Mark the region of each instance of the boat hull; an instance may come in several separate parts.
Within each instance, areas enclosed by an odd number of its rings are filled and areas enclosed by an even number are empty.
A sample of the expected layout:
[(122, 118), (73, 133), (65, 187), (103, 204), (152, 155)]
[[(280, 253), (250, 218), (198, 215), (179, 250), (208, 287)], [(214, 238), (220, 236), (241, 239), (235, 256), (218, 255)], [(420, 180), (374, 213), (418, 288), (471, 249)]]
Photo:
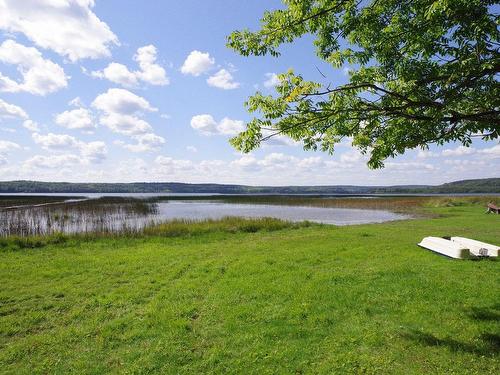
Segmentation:
[(477, 256), (498, 257), (498, 252), (499, 254), (500, 247), (490, 244), (471, 239), (462, 237), (451, 237), (451, 241), (455, 242), (464, 247), (470, 249), (471, 253)]
[(438, 237), (425, 237), (418, 245), (422, 247), (448, 257), (456, 259), (470, 259), (475, 257), (468, 248), (458, 243)]

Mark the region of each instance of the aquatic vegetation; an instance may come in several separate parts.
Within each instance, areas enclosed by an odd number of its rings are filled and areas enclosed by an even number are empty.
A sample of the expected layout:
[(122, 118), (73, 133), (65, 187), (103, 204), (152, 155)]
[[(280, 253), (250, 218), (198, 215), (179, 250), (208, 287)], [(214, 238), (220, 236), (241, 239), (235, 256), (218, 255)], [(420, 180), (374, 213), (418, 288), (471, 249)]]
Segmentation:
[(50, 235), (56, 233), (123, 232), (140, 230), (155, 223), (155, 216), (157, 209), (156, 204), (139, 199), (119, 197), (107, 197), (95, 199), (75, 200), (64, 202), (55, 202), (43, 205), (17, 205), (21, 207), (0, 209), (0, 236), (35, 236)]

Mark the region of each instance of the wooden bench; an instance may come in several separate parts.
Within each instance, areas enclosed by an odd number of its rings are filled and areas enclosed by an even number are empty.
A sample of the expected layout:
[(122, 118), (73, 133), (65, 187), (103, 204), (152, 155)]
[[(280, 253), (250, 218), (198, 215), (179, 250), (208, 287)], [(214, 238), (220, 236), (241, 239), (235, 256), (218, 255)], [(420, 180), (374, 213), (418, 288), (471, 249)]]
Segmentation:
[(492, 203), (490, 203), (487, 205), (487, 209), (486, 213), (493, 213), (500, 214), (500, 207), (499, 207)]

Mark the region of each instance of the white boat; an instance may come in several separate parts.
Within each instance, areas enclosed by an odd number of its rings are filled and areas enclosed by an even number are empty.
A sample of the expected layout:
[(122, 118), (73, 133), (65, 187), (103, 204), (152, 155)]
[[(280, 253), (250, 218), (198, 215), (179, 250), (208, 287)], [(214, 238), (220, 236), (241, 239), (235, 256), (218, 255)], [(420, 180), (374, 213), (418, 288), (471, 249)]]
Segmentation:
[(418, 245), (424, 248), (431, 250), (435, 252), (452, 258), (459, 259), (470, 259), (475, 257), (470, 251), (468, 247), (452, 241), (443, 238), (437, 237), (425, 237)]
[(500, 249), (500, 247), (490, 244), (471, 239), (462, 237), (451, 237), (451, 241), (459, 244), (469, 249), (470, 249), (471, 253), (477, 256), (481, 256), (498, 257), (498, 253)]

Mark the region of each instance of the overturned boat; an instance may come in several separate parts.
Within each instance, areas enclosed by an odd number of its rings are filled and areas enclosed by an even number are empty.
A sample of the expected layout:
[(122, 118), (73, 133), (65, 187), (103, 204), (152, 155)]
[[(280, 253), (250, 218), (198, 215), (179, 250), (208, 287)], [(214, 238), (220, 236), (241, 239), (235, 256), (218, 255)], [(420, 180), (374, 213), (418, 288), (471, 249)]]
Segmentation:
[(500, 249), (500, 247), (490, 244), (471, 239), (462, 237), (451, 237), (450, 239), (454, 242), (469, 249), (473, 255), (480, 257), (482, 256), (493, 257), (498, 257), (498, 253)]
[(438, 237), (425, 237), (418, 245), (422, 247), (443, 255), (453, 258), (458, 259), (468, 259), (475, 258), (475, 255), (471, 253), (468, 247), (456, 242), (442, 238)]

